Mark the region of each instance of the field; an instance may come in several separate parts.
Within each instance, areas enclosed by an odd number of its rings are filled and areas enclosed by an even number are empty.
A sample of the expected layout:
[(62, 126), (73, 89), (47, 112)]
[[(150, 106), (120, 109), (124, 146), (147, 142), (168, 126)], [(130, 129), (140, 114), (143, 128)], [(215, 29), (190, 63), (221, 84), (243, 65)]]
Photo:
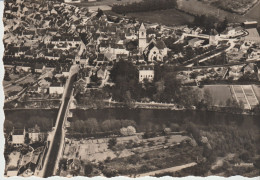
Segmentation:
[(250, 10), (246, 13), (245, 17), (246, 17), (250, 19), (251, 18), (259, 22), (260, 22), (260, 0), (257, 5), (256, 5)]
[(234, 12), (241, 14), (245, 13), (246, 12), (252, 8), (258, 0), (224, 0), (226, 1), (220, 0), (203, 0), (206, 2), (210, 3), (214, 6), (224, 9), (224, 10), (227, 9)]
[(86, 0), (84, 3), (84, 0), (83, 0), (79, 3), (70, 3), (70, 4), (80, 7), (84, 7), (88, 8), (92, 10), (97, 10), (97, 7), (105, 11), (107, 10), (111, 10), (111, 6), (114, 4), (124, 4), (128, 3), (139, 2), (143, 0), (104, 0), (93, 2), (89, 2)]
[(184, 0), (183, 1), (179, 1), (179, 5), (178, 3), (179, 8), (187, 12), (194, 14), (202, 15), (203, 14), (209, 14), (219, 18), (220, 19), (224, 19), (226, 16), (230, 22), (243, 22), (246, 20), (256, 19), (254, 18), (250, 18), (239, 15), (238, 14), (232, 13), (222, 10), (218, 8), (205, 3), (201, 2), (197, 0), (187, 0), (189, 1)]
[(252, 86), (256, 96), (258, 99), (259, 102), (260, 100), (260, 85), (254, 85)]
[(232, 92), (229, 85), (206, 85), (202, 88), (203, 89), (195, 87), (200, 90), (203, 95), (203, 93), (205, 90), (209, 90), (209, 91), (213, 98), (213, 105), (218, 106), (224, 106), (227, 100), (233, 98)]
[(127, 14), (127, 16), (132, 17), (134, 17), (142, 21), (153, 23), (158, 23), (166, 25), (182, 25), (190, 23), (193, 21), (194, 17), (185, 13), (179, 11), (175, 9), (167, 9), (169, 10), (164, 10), (148, 12), (144, 12), (132, 13)]

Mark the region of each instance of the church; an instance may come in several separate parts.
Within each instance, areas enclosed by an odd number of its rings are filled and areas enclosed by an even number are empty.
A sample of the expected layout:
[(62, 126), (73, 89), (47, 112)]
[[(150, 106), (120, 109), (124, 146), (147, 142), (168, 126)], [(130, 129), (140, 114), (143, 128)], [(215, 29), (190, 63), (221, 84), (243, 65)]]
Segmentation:
[(166, 55), (167, 57), (167, 48), (163, 40), (159, 39), (151, 39), (150, 42), (147, 43), (146, 29), (143, 23), (142, 23), (139, 29), (139, 50), (140, 54), (143, 54), (146, 61), (151, 63), (156, 62), (161, 62)]

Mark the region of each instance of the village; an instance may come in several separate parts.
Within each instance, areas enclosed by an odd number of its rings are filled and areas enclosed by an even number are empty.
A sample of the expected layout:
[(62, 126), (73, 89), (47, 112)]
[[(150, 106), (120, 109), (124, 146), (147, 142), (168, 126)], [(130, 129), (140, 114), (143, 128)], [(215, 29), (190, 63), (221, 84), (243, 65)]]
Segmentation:
[[(217, 145), (212, 137), (208, 139), (208, 135), (206, 131), (196, 136), (196, 131), (192, 124), (187, 123), (181, 127), (173, 123), (160, 127), (156, 133), (150, 134), (129, 119), (119, 122), (115, 120), (106, 124), (94, 120), (82, 125), (91, 128), (83, 131), (90, 135), (84, 139), (76, 136), (81, 130), (82, 124), (75, 120), (74, 113), (77, 109), (102, 109), (120, 107), (148, 109), (193, 110), (202, 110), (221, 111), (244, 114), (254, 114), (259, 105), (260, 97), (260, 37), (257, 29), (259, 25), (257, 21), (248, 21), (241, 23), (228, 23), (226, 19), (219, 23), (221, 28), (212, 28), (208, 29), (194, 25), (168, 26), (158, 23), (152, 23), (142, 22), (137, 19), (124, 18), (111, 15), (100, 9), (92, 10), (85, 7), (81, 8), (70, 4), (56, 1), (43, 1), (13, 0), (5, 2), (5, 6), (3, 19), (4, 25), (4, 44), (5, 50), (3, 58), (5, 72), (3, 84), (5, 96), (5, 109), (57, 109), (63, 105), (62, 99), (65, 93), (66, 85), (70, 80), (72, 67), (79, 67), (65, 121), (66, 130), (63, 152), (59, 157), (59, 163), (56, 174), (68, 177), (82, 175), (91, 177), (99, 175), (110, 177), (120, 174), (132, 177), (161, 174), (168, 172), (174, 173), (179, 172), (183, 169), (199, 165), (208, 161), (209, 157), (201, 154)], [(14, 126), (5, 129), (6, 147), (5, 151), (6, 165), (5, 172), (7, 176), (28, 176), (35, 175), (42, 168), (50, 136), (54, 136), (51, 129), (45, 130), (36, 122), (32, 127), (18, 128)], [(212, 172), (206, 171), (207, 175), (216, 174), (225, 161), (233, 167), (240, 166), (240, 162), (245, 166), (253, 169), (253, 161), (241, 160), (231, 161), (237, 157), (235, 153), (223, 156), (220, 166), (213, 159), (209, 166)], [(176, 157), (168, 161), (176, 161), (176, 168), (172, 170), (170, 164), (166, 163), (159, 166), (155, 164), (149, 167), (145, 164), (151, 159), (156, 159), (156, 155), (160, 150), (163, 154), (160, 160), (170, 158), (177, 152)], [(132, 165), (127, 168), (123, 168), (128, 161)], [(181, 153), (183, 147), (187, 153)], [(189, 93), (192, 97), (184, 96)], [(194, 156), (188, 157), (191, 152)]]

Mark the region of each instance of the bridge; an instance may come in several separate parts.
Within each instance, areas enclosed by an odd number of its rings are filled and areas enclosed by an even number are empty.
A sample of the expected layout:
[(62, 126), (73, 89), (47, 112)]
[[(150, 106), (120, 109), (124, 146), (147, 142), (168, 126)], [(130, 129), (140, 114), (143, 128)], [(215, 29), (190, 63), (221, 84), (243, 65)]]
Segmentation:
[(35, 174), (35, 175), (46, 178), (47, 177), (53, 176), (55, 173), (59, 159), (60, 151), (62, 148), (64, 141), (65, 133), (64, 122), (66, 119), (66, 114), (68, 110), (69, 103), (73, 88), (73, 84), (76, 80), (77, 73), (79, 69), (79, 65), (73, 65), (70, 70), (70, 74), (68, 79), (66, 83), (62, 99), (62, 101), (58, 114), (55, 126), (48, 139), (48, 146), (44, 151), (45, 156), (42, 159), (41, 165)]

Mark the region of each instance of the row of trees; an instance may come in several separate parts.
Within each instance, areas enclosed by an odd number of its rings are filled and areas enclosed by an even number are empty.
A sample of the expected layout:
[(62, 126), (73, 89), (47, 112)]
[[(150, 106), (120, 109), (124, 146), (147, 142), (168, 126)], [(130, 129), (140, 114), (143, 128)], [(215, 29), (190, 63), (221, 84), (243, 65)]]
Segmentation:
[(159, 0), (161, 1), (155, 0), (144, 0), (140, 2), (136, 2), (129, 4), (124, 5), (118, 4), (116, 4), (112, 6), (112, 11), (113, 11), (117, 13), (122, 14), (134, 12), (141, 12), (148, 11), (163, 10), (168, 9), (175, 8), (177, 7), (177, 3), (176, 0)]
[[(127, 135), (130, 130), (132, 133), (132, 127), (134, 128), (136, 125), (135, 121), (131, 120), (125, 120), (109, 119), (102, 122), (98, 122), (95, 118), (90, 118), (86, 120), (77, 120), (71, 123), (71, 130), (75, 132), (85, 133), (94, 134), (100, 132), (119, 132), (121, 130), (123, 135)], [(125, 129), (120, 129), (122, 128), (126, 128)]]

